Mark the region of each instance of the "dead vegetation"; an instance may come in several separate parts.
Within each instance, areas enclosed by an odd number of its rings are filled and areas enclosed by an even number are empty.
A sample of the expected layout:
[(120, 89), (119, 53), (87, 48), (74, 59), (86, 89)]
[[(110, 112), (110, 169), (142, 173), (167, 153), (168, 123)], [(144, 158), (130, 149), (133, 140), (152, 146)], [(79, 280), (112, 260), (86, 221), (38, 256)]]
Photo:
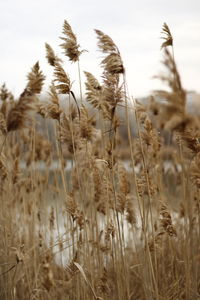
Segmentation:
[[(149, 100), (148, 105), (144, 105), (129, 96), (126, 89), (125, 70), (119, 50), (111, 38), (99, 30), (95, 30), (99, 48), (103, 55), (103, 59), (100, 64), (102, 68), (102, 81), (97, 80), (88, 70), (84, 72), (86, 79), (86, 95), (82, 95), (79, 59), (82, 52), (70, 25), (65, 21), (63, 26), (62, 49), (69, 60), (78, 64), (77, 76), (80, 83), (80, 104), (77, 100), (70, 77), (65, 70), (61, 59), (56, 56), (50, 45), (46, 44), (47, 61), (54, 69), (54, 77), (47, 99), (41, 100), (40, 95), (45, 78), (37, 61), (28, 75), (28, 83), (19, 98), (15, 100), (4, 84), (1, 88), (0, 95), (0, 247), (0, 298), (9, 300), (46, 299), (100, 300), (145, 299), (167, 300), (200, 298), (200, 125), (200, 120), (186, 111), (186, 92), (183, 88), (173, 53), (173, 37), (167, 24), (163, 24), (164, 41), (162, 45), (163, 61), (166, 71), (158, 77), (168, 84), (169, 91), (157, 91)], [(126, 149), (128, 162), (124, 160), (120, 145), (121, 140), (120, 129), (122, 122), (126, 123), (128, 142)], [(49, 139), (50, 135), (46, 120), (51, 118), (54, 130), (53, 138)], [(132, 122), (136, 122), (137, 136), (133, 135), (130, 128)], [(119, 107), (123, 107), (125, 117), (123, 122), (118, 113)], [(45, 120), (39, 124), (38, 115)], [(61, 97), (65, 99), (65, 105), (61, 102)], [(93, 114), (88, 106), (93, 107)], [(158, 101), (159, 97), (166, 101)], [(43, 130), (37, 130), (43, 125)]]

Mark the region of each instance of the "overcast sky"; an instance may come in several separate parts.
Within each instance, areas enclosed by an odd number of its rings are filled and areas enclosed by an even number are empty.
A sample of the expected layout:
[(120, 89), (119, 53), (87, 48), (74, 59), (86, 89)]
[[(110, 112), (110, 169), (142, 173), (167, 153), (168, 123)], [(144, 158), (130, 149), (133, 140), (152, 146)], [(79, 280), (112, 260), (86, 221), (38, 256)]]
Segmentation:
[[(119, 0), (96, 0), (70, 0), (0, 0), (0, 84), (6, 82), (7, 86), (16, 96), (21, 93), (26, 84), (26, 75), (35, 62), (39, 60), (41, 67), (47, 78), (47, 87), (52, 79), (52, 68), (46, 63), (44, 43), (48, 42), (54, 49), (57, 54), (61, 56), (62, 50), (59, 46), (64, 18), (69, 22), (77, 36), (79, 44), (89, 51), (81, 55), (81, 69), (91, 72), (100, 79), (101, 71), (99, 66), (102, 56), (96, 45), (97, 40), (93, 29), (99, 29), (111, 36), (119, 48), (126, 68), (129, 90), (133, 96), (144, 96), (148, 94), (154, 89), (161, 87), (159, 81), (151, 78), (162, 70), (160, 62), (162, 58), (160, 32), (164, 21), (168, 24), (174, 37), (175, 56), (184, 87), (189, 90), (196, 90), (200, 93), (200, 0), (194, 0)], [(65, 58), (65, 68), (74, 83), (74, 88), (76, 91), (77, 77), (77, 66), (72, 64)]]

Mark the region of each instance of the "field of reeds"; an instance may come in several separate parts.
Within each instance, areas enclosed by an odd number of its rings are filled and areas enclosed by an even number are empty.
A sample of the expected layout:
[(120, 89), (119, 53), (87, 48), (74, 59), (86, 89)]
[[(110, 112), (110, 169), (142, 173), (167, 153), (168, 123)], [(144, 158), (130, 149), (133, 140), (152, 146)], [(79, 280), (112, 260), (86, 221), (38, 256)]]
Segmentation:
[[(48, 300), (131, 300), (142, 299), (151, 300), (200, 299), (200, 117), (189, 114), (186, 109), (186, 94), (175, 61), (173, 45), (173, 37), (168, 26), (164, 23), (162, 33), (163, 74), (158, 74), (158, 78), (167, 84), (166, 90), (157, 91), (143, 104), (129, 94), (126, 79), (126, 68), (118, 48), (110, 37), (99, 30), (95, 30), (97, 45), (103, 56), (101, 63), (102, 76), (98, 81), (91, 73), (81, 70), (80, 63), (82, 52), (71, 26), (65, 21), (63, 27), (61, 47), (64, 55), (62, 59), (55, 54), (51, 46), (46, 43), (46, 59), (53, 69), (52, 83), (46, 96), (40, 96), (45, 79), (38, 62), (30, 70), (25, 88), (19, 98), (15, 99), (4, 83), (1, 87), (0, 94), (0, 299), (11, 300), (43, 299)], [(80, 85), (80, 91), (74, 91), (67, 68), (63, 66), (63, 60), (69, 60), (77, 70), (77, 80)]]

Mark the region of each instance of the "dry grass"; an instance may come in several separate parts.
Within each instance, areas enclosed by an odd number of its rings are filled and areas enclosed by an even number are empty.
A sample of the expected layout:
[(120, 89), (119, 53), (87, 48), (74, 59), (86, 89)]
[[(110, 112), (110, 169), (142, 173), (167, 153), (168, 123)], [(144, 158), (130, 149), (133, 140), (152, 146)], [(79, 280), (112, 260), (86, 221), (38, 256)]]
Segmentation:
[[(102, 82), (98, 81), (91, 73), (85, 70), (86, 82), (86, 95), (82, 96), (79, 63), (78, 71), (82, 101), (78, 104), (69, 76), (62, 66), (62, 60), (55, 55), (53, 49), (46, 43), (47, 61), (54, 69), (54, 78), (47, 99), (41, 100), (38, 96), (41, 92), (45, 77), (39, 67), (39, 63), (35, 64), (28, 76), (28, 82), (24, 91), (16, 101), (4, 84), (1, 88), (0, 95), (0, 235), (0, 299), (15, 300), (39, 299), (80, 300), (97, 299), (101, 300), (144, 299), (168, 300), (177, 299), (200, 299), (200, 291), (200, 121), (197, 116), (189, 115), (186, 110), (186, 94), (175, 61), (173, 51), (173, 39), (169, 27), (164, 23), (165, 41), (162, 45), (166, 72), (157, 77), (166, 82), (171, 91), (157, 91), (150, 99), (148, 105), (144, 105), (129, 97), (126, 89), (125, 70), (119, 50), (111, 38), (99, 30), (96, 30), (98, 45), (104, 56), (101, 63), (102, 71)], [(79, 62), (81, 52), (76, 37), (66, 20), (63, 27), (62, 47), (70, 61)], [(119, 133), (126, 122), (128, 141), (126, 156), (128, 163), (124, 159), (120, 144), (124, 139)], [(131, 125), (135, 121), (137, 134), (132, 134)], [(165, 98), (166, 102), (159, 102), (159, 97)], [(125, 116), (121, 117), (122, 110)]]

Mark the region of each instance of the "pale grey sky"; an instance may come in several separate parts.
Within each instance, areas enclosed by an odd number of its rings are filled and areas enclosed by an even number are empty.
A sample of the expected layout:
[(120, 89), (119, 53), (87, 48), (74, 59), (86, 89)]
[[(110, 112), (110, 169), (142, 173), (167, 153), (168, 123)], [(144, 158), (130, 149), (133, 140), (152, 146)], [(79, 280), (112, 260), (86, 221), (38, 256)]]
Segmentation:
[[(77, 1), (59, 0), (36, 0), (32, 1), (26, 0), (0, 0), (0, 84), (6, 82), (8, 88), (12, 90), (16, 96), (21, 93), (26, 84), (26, 76), (33, 64), (39, 59), (41, 68), (47, 77), (47, 87), (52, 79), (52, 70), (46, 61), (44, 43), (48, 42), (59, 56), (62, 50), (58, 45), (62, 42), (58, 39), (61, 35), (64, 18), (68, 21), (72, 27), (82, 48), (90, 51), (83, 54), (81, 58), (81, 69), (91, 72), (100, 79), (101, 71), (99, 64), (102, 55), (96, 47), (97, 41), (93, 29), (99, 29), (111, 36), (120, 50), (126, 69), (129, 88), (132, 95), (137, 97), (147, 95), (154, 89), (161, 87), (160, 82), (151, 78), (163, 69), (160, 63), (162, 58), (160, 34), (163, 22), (167, 23), (171, 29), (174, 37), (175, 56), (182, 79), (184, 87), (189, 90), (196, 90), (200, 93), (200, 0), (194, 0), (114, 0), (102, 0), (98, 1), (92, 0)], [(74, 88), (76, 91), (77, 79), (77, 67), (65, 59), (65, 68), (74, 83)]]

